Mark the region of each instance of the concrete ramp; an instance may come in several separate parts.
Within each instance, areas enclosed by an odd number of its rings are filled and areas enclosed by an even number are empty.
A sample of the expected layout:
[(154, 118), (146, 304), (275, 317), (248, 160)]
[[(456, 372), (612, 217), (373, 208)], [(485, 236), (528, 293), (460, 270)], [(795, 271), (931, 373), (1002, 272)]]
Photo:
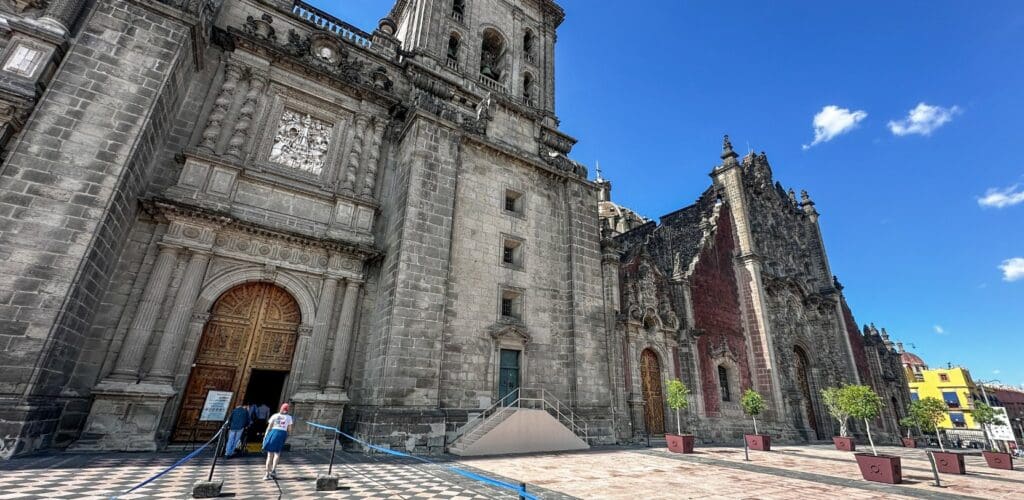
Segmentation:
[(449, 450), (452, 454), (463, 456), (472, 456), (577, 450), (590, 449), (588, 444), (546, 411), (520, 408), (513, 411), (498, 424), (478, 437), (474, 436), (471, 441), (465, 440), (471, 436), (465, 436), (454, 443)]

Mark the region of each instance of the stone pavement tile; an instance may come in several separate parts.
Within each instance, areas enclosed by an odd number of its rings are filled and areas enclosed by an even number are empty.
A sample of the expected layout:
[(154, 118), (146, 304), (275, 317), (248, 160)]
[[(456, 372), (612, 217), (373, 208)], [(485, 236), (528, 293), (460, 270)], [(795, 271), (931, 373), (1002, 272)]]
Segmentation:
[[(726, 467), (717, 467), (634, 453), (627, 449), (610, 449), (576, 453), (559, 453), (524, 456), (463, 459), (464, 463), (492, 473), (522, 478), (524, 481), (580, 498), (609, 499), (730, 498), (822, 498), (822, 485), (813, 482), (733, 469)], [(850, 498), (859, 498), (860, 490), (829, 485), (826, 494)], [(805, 493), (793, 494), (806, 488)]]
[[(966, 456), (967, 475), (939, 474), (944, 488), (940, 489), (933, 487), (933, 474), (924, 450), (879, 446), (878, 453), (900, 456), (903, 470), (904, 482), (901, 486), (912, 488), (924, 494), (939, 492), (950, 495), (972, 496), (982, 498), (1020, 498), (1024, 489), (1024, 474), (1020, 471), (1006, 471), (989, 469), (981, 457)], [(817, 473), (857, 481), (863, 481), (852, 453), (837, 450), (829, 446), (777, 446), (770, 452), (750, 452), (753, 463), (773, 467)], [(741, 463), (743, 456), (742, 448), (710, 448), (705, 451), (719, 459)]]
[[(224, 493), (237, 498), (277, 498), (279, 491), (288, 499), (339, 498), (449, 499), (470, 500), (516, 498), (515, 493), (468, 479), (444, 467), (386, 456), (370, 456), (358, 453), (339, 453), (334, 472), (343, 477), (342, 483), (352, 489), (335, 492), (316, 492), (314, 486), (316, 475), (326, 472), (329, 454), (318, 452), (285, 453), (278, 470), (278, 481), (263, 481), (263, 456), (257, 455), (218, 461), (215, 478), (225, 480)], [(56, 453), (56, 457), (16, 459), (0, 463), (0, 498), (35, 499), (65, 498), (84, 499), (109, 499), (171, 465), (180, 457), (180, 453), (73, 455)], [(204, 457), (185, 464), (134, 493), (118, 497), (125, 499), (187, 498), (195, 481), (207, 478), (211, 457)]]

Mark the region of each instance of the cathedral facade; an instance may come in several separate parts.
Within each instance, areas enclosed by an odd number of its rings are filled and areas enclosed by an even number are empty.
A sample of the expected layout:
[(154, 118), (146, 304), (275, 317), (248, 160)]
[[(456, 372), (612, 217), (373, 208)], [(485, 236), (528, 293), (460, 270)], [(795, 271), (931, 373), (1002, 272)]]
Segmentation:
[[(864, 343), (828, 269), (812, 205), (775, 192), (766, 160), (724, 155), (712, 188), (694, 205), (653, 224), (634, 215), (614, 228), (605, 216), (611, 186), (568, 157), (576, 140), (559, 129), (554, 100), (554, 46), (564, 11), (551, 0), (399, 0), (370, 33), (297, 0), (3, 0), (0, 63), (0, 383), (0, 457), (46, 449), (147, 450), (210, 436), (219, 424), (199, 419), (210, 391), (228, 392), (232, 401), (267, 405), (292, 401), (298, 419), (332, 424), (376, 442), (421, 452), (443, 452), (474, 417), (529, 389), (562, 408), (591, 444), (620, 442), (664, 432), (663, 381), (679, 377), (695, 389), (692, 419), (707, 428), (706, 440), (732, 438), (744, 426), (735, 403), (741, 389), (754, 386), (771, 401), (772, 432), (793, 440), (823, 439), (832, 431), (815, 392), (827, 384), (884, 379), (890, 347)], [(317, 446), (329, 438), (298, 425), (294, 443)]]

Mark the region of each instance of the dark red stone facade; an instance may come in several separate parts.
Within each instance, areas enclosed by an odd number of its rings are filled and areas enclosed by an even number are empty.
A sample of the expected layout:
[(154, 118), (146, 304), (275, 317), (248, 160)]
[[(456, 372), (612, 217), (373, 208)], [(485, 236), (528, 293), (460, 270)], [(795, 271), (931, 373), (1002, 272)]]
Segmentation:
[(870, 380), (871, 376), (869, 370), (868, 361), (864, 345), (864, 340), (859, 330), (852, 313), (844, 297), (841, 304), (846, 330), (849, 338), (855, 364), (859, 377), (864, 381)]

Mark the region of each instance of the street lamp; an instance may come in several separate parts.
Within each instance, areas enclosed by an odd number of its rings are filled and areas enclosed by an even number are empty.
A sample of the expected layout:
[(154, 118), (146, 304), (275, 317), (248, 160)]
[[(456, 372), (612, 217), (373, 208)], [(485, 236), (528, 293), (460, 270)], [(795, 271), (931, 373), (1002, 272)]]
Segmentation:
[(1001, 381), (997, 379), (991, 379), (993, 380), (981, 381), (977, 381), (976, 384), (980, 386), (985, 404), (991, 406), (989, 401), (985, 387), (985, 384), (990, 384), (1001, 383)]

